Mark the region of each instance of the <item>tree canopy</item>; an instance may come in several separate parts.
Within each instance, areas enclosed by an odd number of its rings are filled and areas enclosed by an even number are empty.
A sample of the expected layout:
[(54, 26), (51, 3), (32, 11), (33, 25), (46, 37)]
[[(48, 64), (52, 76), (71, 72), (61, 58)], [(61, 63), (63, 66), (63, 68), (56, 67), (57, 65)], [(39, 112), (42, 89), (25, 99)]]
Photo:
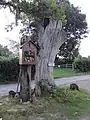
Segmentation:
[[(80, 9), (71, 4), (68, 0), (32, 0), (12, 0), (4, 1), (6, 0), (1, 0), (0, 3), (1, 6), (5, 8), (5, 7), (9, 7), (11, 12), (15, 14), (16, 16), (16, 24), (19, 18), (20, 19), (24, 25), (26, 27), (21, 31), (25, 31), (22, 33), (28, 34), (29, 31), (34, 31), (31, 33), (35, 33), (33, 35), (37, 40), (36, 33), (37, 31), (31, 29), (32, 27), (30, 26), (36, 27), (36, 24), (36, 23), (43, 22), (44, 18), (59, 19), (63, 22), (63, 29), (66, 31), (67, 35), (67, 40), (60, 48), (59, 55), (68, 58), (68, 57), (72, 58), (76, 57), (78, 54), (79, 47), (81, 39), (85, 38), (87, 33), (87, 28), (86, 15), (82, 13)], [(34, 21), (35, 23), (35, 24), (31, 24), (31, 21)], [(24, 32), (27, 31), (26, 33)]]
[(64, 57), (68, 58), (69, 56), (73, 58), (74, 56), (74, 58), (78, 56), (77, 55), (79, 54), (78, 50), (79, 52), (79, 48), (81, 40), (82, 39), (86, 37), (87, 37), (88, 29), (87, 31), (88, 27), (87, 29), (86, 15), (81, 13), (81, 11), (78, 7), (74, 7), (74, 5), (70, 5), (70, 2), (69, 5), (67, 8), (66, 16), (67, 22), (65, 26), (64, 27), (64, 28), (67, 33), (67, 40), (60, 48), (59, 55)]

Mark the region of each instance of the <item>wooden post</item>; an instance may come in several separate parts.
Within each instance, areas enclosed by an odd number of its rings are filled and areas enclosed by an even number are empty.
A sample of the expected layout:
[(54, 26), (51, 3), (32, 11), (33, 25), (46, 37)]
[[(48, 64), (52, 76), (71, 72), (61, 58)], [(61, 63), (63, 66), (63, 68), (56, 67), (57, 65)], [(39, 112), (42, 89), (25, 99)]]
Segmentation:
[(29, 90), (30, 102), (31, 100), (31, 66), (28, 66), (27, 70), (29, 79)]
[(20, 81), (21, 71), (21, 67), (20, 65), (20, 69), (19, 73), (17, 86), (16, 93), (20, 92), (19, 91), (19, 87)]
[(21, 69), (20, 82), (20, 93), (22, 101), (22, 102), (26, 102), (30, 100), (29, 93), (29, 77), (27, 71), (28, 66), (26, 65), (21, 65)]
[(72, 69), (74, 72), (74, 64), (72, 64)]

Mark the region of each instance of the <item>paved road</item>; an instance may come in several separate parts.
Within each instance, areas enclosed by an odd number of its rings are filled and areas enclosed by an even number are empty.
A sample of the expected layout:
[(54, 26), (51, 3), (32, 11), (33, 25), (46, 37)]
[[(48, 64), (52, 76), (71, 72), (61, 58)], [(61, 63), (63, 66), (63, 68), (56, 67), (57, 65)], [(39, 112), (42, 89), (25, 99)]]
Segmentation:
[[(75, 82), (73, 83), (77, 83), (80, 87), (85, 89), (89, 91), (90, 91), (90, 75), (84, 75), (82, 76), (77, 76), (65, 78), (55, 79), (55, 82), (57, 86), (64, 85), (70, 85), (68, 84)], [(16, 92), (17, 84), (9, 84), (7, 85), (0, 85), (0, 96), (5, 95), (7, 95), (10, 89), (11, 90), (15, 90)], [(33, 80), (32, 87), (34, 87), (34, 82)]]
[(56, 79), (55, 81), (56, 85), (64, 85), (75, 82), (82, 81), (89, 81), (90, 79), (90, 75), (85, 75), (81, 76), (77, 76), (65, 78)]

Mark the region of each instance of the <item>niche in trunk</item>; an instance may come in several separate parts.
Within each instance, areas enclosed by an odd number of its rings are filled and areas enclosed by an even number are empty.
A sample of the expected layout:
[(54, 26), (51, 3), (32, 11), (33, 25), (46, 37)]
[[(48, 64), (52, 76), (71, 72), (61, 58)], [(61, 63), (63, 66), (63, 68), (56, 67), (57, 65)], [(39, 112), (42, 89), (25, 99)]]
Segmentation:
[(35, 80), (35, 77), (36, 67), (37, 66), (33, 65), (31, 67), (31, 80)]
[(48, 24), (49, 24), (50, 20), (49, 18), (44, 18), (44, 30)]

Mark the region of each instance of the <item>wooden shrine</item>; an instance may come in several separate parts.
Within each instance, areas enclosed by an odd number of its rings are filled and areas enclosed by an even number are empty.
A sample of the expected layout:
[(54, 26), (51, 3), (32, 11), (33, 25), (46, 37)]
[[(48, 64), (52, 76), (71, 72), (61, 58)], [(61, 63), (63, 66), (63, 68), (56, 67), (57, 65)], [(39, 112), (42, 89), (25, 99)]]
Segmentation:
[(19, 58), (19, 64), (22, 65), (35, 65), (36, 63), (37, 47), (32, 41), (28, 41), (25, 43), (21, 46), (20, 45)]

